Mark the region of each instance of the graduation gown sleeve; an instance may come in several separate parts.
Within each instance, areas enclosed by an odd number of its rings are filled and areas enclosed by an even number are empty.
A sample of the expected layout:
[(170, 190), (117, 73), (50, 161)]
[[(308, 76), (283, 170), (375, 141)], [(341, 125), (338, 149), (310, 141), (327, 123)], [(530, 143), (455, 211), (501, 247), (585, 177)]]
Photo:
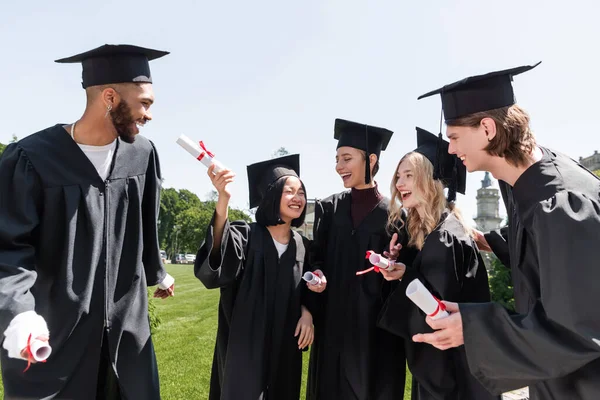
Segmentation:
[(5, 331), (11, 320), (17, 315), (23, 312), (34, 310), (35, 306), (34, 297), (30, 290), (34, 284), (37, 276), (36, 269), (35, 246), (36, 231), (39, 221), (40, 210), (42, 205), (41, 192), (41, 184), (37, 174), (24, 151), (17, 144), (11, 144), (5, 150), (0, 160), (0, 334)]
[(597, 284), (600, 279), (599, 261), (600, 257), (599, 235), (600, 229), (600, 208), (597, 200), (574, 192), (562, 191), (535, 206), (526, 230), (532, 245), (527, 247), (525, 251), (534, 251), (539, 263), (540, 296), (527, 315), (511, 315), (498, 304), (461, 304), (465, 346), (471, 371), (487, 388), (498, 393), (549, 379), (563, 377), (600, 358), (600, 309), (597, 304)]
[(318, 201), (315, 202), (315, 214), (313, 230), (313, 239), (310, 244), (309, 257), (311, 267), (315, 270), (320, 268), (325, 274), (326, 267), (325, 262), (328, 246), (328, 235), (331, 224), (331, 220), (333, 211), (333, 202), (329, 201)]
[(505, 267), (510, 267), (510, 259), (508, 243), (508, 227), (502, 227), (498, 233), (498, 231), (491, 231), (485, 234), (484, 235), (489, 245), (493, 252), (498, 258)]
[(161, 177), (160, 166), (158, 156), (154, 146), (152, 143), (152, 151), (149, 160), (142, 204), (142, 209), (144, 246), (142, 257), (147, 283), (148, 286), (153, 286), (162, 282), (167, 274), (164, 268), (160, 254), (160, 247), (158, 237), (158, 228), (157, 224), (160, 207)]
[[(212, 253), (214, 225), (214, 216), (207, 230), (207, 235), (205, 241), (200, 248), (197, 255), (194, 269), (196, 277), (209, 289), (226, 287), (234, 283), (243, 269), (246, 256), (248, 243), (251, 231), (249, 224), (244, 221), (236, 221), (232, 222), (226, 221), (220, 246), (220, 260), (215, 260), (211, 253)], [(218, 261), (214, 266), (211, 262)]]

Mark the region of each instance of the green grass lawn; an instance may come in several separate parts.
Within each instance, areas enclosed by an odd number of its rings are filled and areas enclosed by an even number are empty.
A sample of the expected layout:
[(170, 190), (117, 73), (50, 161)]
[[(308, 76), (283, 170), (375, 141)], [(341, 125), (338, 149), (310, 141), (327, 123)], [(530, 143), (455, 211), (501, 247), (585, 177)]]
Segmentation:
[[(160, 378), (162, 399), (169, 400), (207, 399), (217, 324), (217, 310), (219, 290), (208, 290), (193, 276), (193, 267), (189, 265), (167, 265), (168, 271), (176, 280), (176, 296), (166, 300), (156, 301), (158, 314), (162, 322), (154, 334), (153, 339), (157, 355)], [(304, 392), (309, 353), (304, 351), (303, 389), (301, 399), (304, 399)], [(410, 399), (410, 376), (407, 376), (405, 399)], [(0, 384), (0, 398), (4, 397)]]

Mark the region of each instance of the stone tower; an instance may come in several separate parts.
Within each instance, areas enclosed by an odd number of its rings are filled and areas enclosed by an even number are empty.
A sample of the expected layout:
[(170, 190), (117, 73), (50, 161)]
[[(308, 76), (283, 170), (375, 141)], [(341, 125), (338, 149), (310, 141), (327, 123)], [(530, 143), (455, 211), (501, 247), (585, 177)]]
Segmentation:
[(499, 214), (499, 198), (500, 200), (499, 190), (493, 187), (489, 172), (485, 172), (484, 178), (481, 182), (482, 186), (478, 189), (476, 198), (477, 202), (477, 217), (474, 219), (477, 225), (477, 229), (483, 232), (487, 232), (491, 230), (497, 229), (502, 221)]
[[(489, 172), (485, 172), (484, 179), (480, 182), (482, 183), (481, 188), (478, 189), (476, 198), (477, 202), (477, 215), (475, 219), (477, 229), (485, 233), (499, 228), (502, 221), (499, 215), (499, 198), (500, 200), (499, 190), (493, 187)], [(483, 252), (481, 254), (488, 271), (490, 271), (492, 267), (492, 260), (491, 253)]]

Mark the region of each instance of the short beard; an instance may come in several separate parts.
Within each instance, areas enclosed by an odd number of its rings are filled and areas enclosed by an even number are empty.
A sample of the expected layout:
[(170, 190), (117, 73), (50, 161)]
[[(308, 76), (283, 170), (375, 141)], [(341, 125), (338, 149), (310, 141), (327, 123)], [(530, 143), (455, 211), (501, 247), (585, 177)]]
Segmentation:
[(131, 112), (131, 109), (125, 101), (121, 100), (117, 106), (110, 111), (111, 120), (116, 131), (121, 140), (127, 143), (133, 143), (137, 134), (134, 130), (134, 126), (135, 120)]

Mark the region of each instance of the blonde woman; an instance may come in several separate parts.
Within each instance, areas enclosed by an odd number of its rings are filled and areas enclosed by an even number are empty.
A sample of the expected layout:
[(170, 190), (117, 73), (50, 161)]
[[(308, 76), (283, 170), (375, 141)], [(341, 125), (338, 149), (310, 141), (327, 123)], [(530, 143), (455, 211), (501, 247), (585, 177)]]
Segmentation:
[[(409, 237), (408, 245), (420, 251), (410, 266), (390, 272), (381, 271), (387, 280), (403, 280), (388, 300), (380, 317), (379, 326), (404, 338), (408, 365), (413, 375), (413, 399), (449, 399), (472, 400), (499, 399), (485, 390), (470, 373), (463, 348), (442, 351), (426, 344), (416, 343), (411, 340), (413, 334), (432, 331), (425, 321), (426, 315), (405, 296), (406, 286), (417, 277), (438, 299), (460, 302), (486, 302), (490, 300), (487, 272), (474, 240), (472, 231), (465, 223), (454, 203), (457, 191), (464, 194), (466, 170), (457, 157), (447, 153), (448, 143), (441, 138), (417, 127), (417, 149), (407, 154), (400, 160), (391, 187), (392, 194), (388, 227), (407, 230)], [(403, 212), (408, 214), (406, 225), (402, 222)], [(444, 187), (448, 187), (448, 197), (444, 193)]]

